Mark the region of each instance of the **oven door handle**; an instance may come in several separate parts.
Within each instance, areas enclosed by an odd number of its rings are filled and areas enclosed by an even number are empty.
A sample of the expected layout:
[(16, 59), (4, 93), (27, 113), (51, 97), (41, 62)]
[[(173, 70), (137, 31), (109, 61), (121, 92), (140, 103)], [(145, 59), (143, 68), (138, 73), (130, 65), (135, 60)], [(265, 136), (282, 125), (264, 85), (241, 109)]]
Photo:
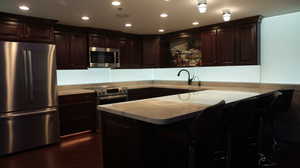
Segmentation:
[(128, 99), (128, 95), (115, 95), (113, 96), (109, 96), (97, 97), (98, 100), (109, 100), (121, 98), (125, 98)]

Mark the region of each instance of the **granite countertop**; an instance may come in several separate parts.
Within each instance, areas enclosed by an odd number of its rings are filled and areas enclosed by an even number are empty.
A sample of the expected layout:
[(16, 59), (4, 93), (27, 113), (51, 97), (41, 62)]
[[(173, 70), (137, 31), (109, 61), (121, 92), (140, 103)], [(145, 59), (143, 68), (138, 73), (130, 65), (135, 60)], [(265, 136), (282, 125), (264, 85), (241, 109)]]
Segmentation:
[[(197, 86), (193, 86), (179, 85), (161, 85), (155, 84), (157, 85), (151, 84), (144, 84), (140, 85), (126, 85), (123, 87), (127, 87), (129, 89), (149, 88), (152, 87), (166, 88), (183, 89), (199, 90), (204, 89)], [(88, 93), (92, 93), (96, 91), (89, 89), (93, 87), (88, 87), (86, 88), (81, 88), (63, 89), (59, 89), (58, 92), (58, 96), (72, 95), (79, 94)], [(94, 86), (95, 88), (97, 87), (95, 86)], [(107, 86), (109, 86), (108, 84)]]
[(272, 92), (273, 90), (268, 89), (248, 88), (238, 88), (230, 90), (226, 88), (215, 90), (211, 88), (202, 88), (200, 89), (210, 89), (208, 90), (198, 91), (194, 92), (162, 97), (120, 103), (105, 105), (100, 105), (96, 108), (100, 111), (103, 111), (134, 119), (139, 120), (150, 123), (159, 125), (168, 124), (195, 116), (196, 113), (203, 110), (208, 107), (214, 105), (223, 100), (225, 100), (226, 104), (249, 98)]

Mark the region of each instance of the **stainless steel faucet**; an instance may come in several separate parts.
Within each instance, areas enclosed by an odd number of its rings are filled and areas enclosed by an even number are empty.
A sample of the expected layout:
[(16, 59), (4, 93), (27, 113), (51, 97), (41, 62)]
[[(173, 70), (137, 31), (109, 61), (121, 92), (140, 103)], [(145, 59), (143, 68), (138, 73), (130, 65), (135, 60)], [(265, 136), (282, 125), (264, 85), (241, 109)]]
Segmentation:
[(190, 72), (186, 69), (182, 69), (178, 72), (177, 76), (179, 77), (182, 71), (183, 72), (184, 71), (188, 73), (188, 85), (191, 85), (194, 78), (194, 76), (191, 78)]

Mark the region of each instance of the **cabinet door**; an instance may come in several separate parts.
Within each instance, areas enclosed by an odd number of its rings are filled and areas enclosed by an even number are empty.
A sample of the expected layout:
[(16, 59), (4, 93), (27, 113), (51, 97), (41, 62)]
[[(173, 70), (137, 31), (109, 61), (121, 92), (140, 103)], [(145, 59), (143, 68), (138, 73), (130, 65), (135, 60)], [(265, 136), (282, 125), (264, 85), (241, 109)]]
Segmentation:
[(137, 68), (141, 67), (141, 41), (137, 40), (139, 39), (131, 39), (121, 40), (120, 43), (120, 48), (121, 68)]
[(57, 69), (67, 69), (72, 68), (70, 60), (70, 37), (68, 32), (56, 31), (55, 32), (55, 37), (56, 51)]
[(24, 40), (28, 41), (41, 42), (45, 42), (50, 43), (54, 42), (54, 35), (53, 26), (45, 24), (31, 24), (29, 23), (24, 25)]
[(170, 44), (168, 40), (166, 39), (161, 39), (160, 44), (160, 53), (161, 67), (175, 67), (175, 65), (173, 65), (171, 52), (170, 51)]
[(201, 42), (202, 58), (202, 62), (204, 66), (210, 66), (217, 65), (216, 45), (216, 30), (209, 30), (211, 31), (207, 31), (201, 32)]
[(60, 113), (61, 129), (61, 133), (62, 137), (64, 135), (81, 132), (81, 131), (94, 130), (95, 128), (95, 115), (94, 117), (95, 109), (95, 104), (91, 102), (91, 103), (86, 102), (88, 103), (82, 103), (66, 105), (62, 105), (59, 107)]
[(105, 48), (105, 44), (106, 38), (104, 35), (96, 34), (90, 34), (89, 37), (89, 47), (96, 47)]
[(234, 27), (222, 27), (217, 30), (217, 59), (218, 65), (234, 65), (235, 61), (235, 34)]
[(76, 32), (72, 32), (71, 34), (70, 49), (70, 57), (71, 63), (73, 68), (78, 69), (86, 69), (88, 66), (88, 56), (87, 41), (87, 37), (85, 33)]
[(78, 94), (80, 95), (75, 95), (59, 96), (58, 100), (59, 100), (60, 125), (61, 131), (61, 135), (65, 135), (73, 133), (78, 133), (78, 132), (90, 130), (94, 131), (96, 127), (96, 102), (95, 98), (96, 98), (94, 94)]
[(141, 67), (142, 50), (141, 41), (140, 39), (134, 39), (130, 41), (130, 66), (133, 68), (137, 68)]
[(260, 39), (257, 39), (257, 25), (258, 24), (255, 23), (245, 24), (238, 25), (237, 36), (237, 64), (240, 65), (254, 65), (258, 64), (258, 50), (257, 46), (259, 42), (257, 41)]
[(148, 68), (155, 67), (159, 67), (160, 65), (160, 60), (159, 62), (160, 54), (160, 39), (158, 38), (144, 38), (143, 41), (143, 59), (142, 64), (143, 62), (143, 67)]
[(106, 48), (116, 48), (116, 49), (120, 48), (120, 39), (118, 37), (112, 36), (107, 36), (106, 41)]
[(20, 40), (21, 38), (22, 29), (23, 25), (17, 22), (9, 21), (0, 21), (0, 40)]
[(120, 54), (121, 64), (121, 68), (129, 68), (130, 64), (130, 51), (131, 47), (130, 49), (131, 45), (130, 47), (130, 41), (126, 39), (127, 40), (121, 40), (120, 43)]

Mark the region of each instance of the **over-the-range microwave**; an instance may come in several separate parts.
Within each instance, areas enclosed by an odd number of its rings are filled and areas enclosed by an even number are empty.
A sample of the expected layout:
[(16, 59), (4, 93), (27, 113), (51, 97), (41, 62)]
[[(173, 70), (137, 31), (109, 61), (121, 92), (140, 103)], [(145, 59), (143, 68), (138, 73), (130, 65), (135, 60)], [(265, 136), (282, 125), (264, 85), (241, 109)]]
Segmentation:
[(116, 68), (120, 67), (120, 49), (106, 48), (90, 47), (89, 50), (89, 54), (90, 68)]

